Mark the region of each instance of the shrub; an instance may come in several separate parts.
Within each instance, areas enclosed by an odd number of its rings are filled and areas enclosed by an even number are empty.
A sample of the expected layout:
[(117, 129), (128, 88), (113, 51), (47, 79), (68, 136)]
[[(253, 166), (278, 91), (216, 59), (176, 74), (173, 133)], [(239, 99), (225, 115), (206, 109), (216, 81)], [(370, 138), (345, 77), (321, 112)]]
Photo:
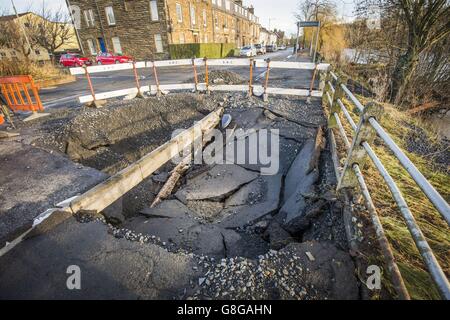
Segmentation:
[(201, 58), (205, 57), (210, 58), (221, 58), (233, 56), (236, 48), (235, 44), (229, 43), (215, 43), (207, 44), (193, 43), (188, 44), (175, 44), (169, 45), (169, 50), (171, 59)]

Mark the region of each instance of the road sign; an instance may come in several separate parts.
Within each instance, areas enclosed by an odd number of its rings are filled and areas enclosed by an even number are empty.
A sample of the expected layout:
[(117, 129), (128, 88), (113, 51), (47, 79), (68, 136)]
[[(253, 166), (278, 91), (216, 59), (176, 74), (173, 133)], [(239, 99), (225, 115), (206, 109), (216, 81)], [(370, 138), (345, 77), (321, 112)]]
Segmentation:
[(320, 21), (302, 21), (298, 22), (298, 27), (319, 27), (320, 25)]

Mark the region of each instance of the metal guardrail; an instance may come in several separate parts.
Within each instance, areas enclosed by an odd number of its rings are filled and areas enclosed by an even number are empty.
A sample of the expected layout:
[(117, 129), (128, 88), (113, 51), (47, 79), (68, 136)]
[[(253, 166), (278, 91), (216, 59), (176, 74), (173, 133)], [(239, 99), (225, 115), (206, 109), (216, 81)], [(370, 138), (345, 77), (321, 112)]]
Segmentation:
[[(404, 219), (413, 239), (434, 282), (443, 298), (450, 300), (450, 287), (448, 279), (439, 264), (400, 191), (397, 185), (371, 147), (370, 144), (377, 135), (392, 152), (448, 224), (450, 224), (450, 206), (422, 174), (383, 128), (377, 120), (382, 108), (378, 105), (370, 104), (364, 106), (340, 80), (338, 76), (330, 71), (327, 76), (325, 91), (326, 100), (330, 107), (330, 114), (329, 125), (332, 142), (336, 145), (332, 128), (337, 128), (342, 137), (348, 151), (345, 168), (341, 171), (338, 158), (334, 158), (336, 173), (339, 181), (338, 188), (355, 187), (359, 185), (367, 207), (373, 221), (378, 239), (389, 270), (394, 287), (400, 299), (410, 299), (409, 294), (405, 286), (391, 249), (386, 237), (360, 168), (368, 156), (385, 181)], [(342, 101), (344, 97), (348, 98), (360, 113), (360, 123), (356, 125)], [(353, 129), (354, 133), (351, 144), (340, 120), (340, 110)]]
[[(329, 64), (322, 63), (318, 64), (305, 62), (275, 61), (259, 59), (187, 59), (156, 61), (144, 61), (113, 65), (105, 65), (71, 68), (70, 71), (72, 75), (85, 75), (89, 86), (90, 95), (83, 96), (79, 97), (80, 103), (93, 103), (110, 98), (132, 95), (142, 96), (143, 91), (158, 95), (162, 92), (173, 90), (185, 90), (209, 92), (212, 91), (225, 91), (248, 92), (250, 96), (257, 92), (261, 93), (266, 101), (269, 94), (280, 95), (290, 95), (311, 97), (322, 97), (322, 90), (312, 90), (317, 71), (322, 72), (326, 72), (330, 68)], [(309, 89), (273, 88), (269, 87), (269, 79), (270, 69), (288, 69), (309, 70), (314, 72)], [(129, 88), (106, 92), (96, 93), (90, 75), (96, 73), (116, 71), (122, 70), (133, 70), (135, 86), (133, 88)], [(250, 77), (248, 85), (215, 85), (209, 83), (209, 66), (236, 67), (248, 67)], [(163, 67), (174, 67), (191, 66), (195, 83), (175, 84), (160, 84), (158, 77), (158, 68)], [(152, 68), (155, 84), (141, 86), (137, 69)], [(266, 68), (265, 77), (263, 85), (253, 85), (253, 72), (254, 68)], [(197, 67), (204, 67), (205, 73), (205, 82), (199, 84), (197, 74)]]

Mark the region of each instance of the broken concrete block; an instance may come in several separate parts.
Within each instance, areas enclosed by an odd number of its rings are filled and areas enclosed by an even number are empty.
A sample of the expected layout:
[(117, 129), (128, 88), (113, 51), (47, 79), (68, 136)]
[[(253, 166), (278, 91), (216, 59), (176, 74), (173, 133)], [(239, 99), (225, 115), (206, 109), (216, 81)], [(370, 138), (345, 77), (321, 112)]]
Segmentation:
[(225, 198), (236, 190), (241, 186), (257, 178), (257, 173), (248, 171), (241, 167), (236, 165), (216, 165), (210, 170), (188, 181), (185, 187), (176, 193), (177, 198), (184, 203), (193, 200), (221, 200)]

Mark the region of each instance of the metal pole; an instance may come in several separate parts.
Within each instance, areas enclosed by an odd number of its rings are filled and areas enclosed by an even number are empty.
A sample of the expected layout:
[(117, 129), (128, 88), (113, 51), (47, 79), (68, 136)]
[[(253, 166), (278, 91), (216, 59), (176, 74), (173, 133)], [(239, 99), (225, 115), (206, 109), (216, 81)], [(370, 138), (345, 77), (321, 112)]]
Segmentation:
[(270, 59), (267, 59), (267, 67), (265, 80), (264, 85), (264, 90), (263, 99), (265, 102), (268, 101), (268, 96), (267, 91), (269, 79), (270, 69)]
[(250, 68), (249, 73), (250, 71), (249, 84), (249, 97), (252, 97), (253, 93), (253, 70), (254, 60), (252, 57), (250, 60)]
[(300, 29), (300, 22), (297, 22), (297, 34), (296, 43), (295, 50), (294, 54), (297, 54), (298, 52), (299, 43)]
[(319, 20), (319, 25), (317, 31), (315, 47), (313, 62), (314, 63), (316, 63), (316, 59), (318, 46), (320, 30), (321, 28), (321, 24)]
[(136, 86), (138, 91), (137, 93), (137, 97), (143, 97), (142, 93), (141, 92), (141, 87), (139, 81), (139, 79), (136, 66), (136, 62), (134, 60), (132, 63)]
[[(19, 25), (24, 35), (24, 37), (29, 48), (31, 54), (32, 51), (32, 48), (27, 35), (25, 30), (22, 24), (18, 22)], [(16, 18), (19, 19), (19, 16), (17, 10), (13, 1), (14, 0), (11, 0), (11, 2), (13, 9), (15, 13)]]
[(195, 58), (192, 58), (192, 63), (194, 75), (195, 87), (195, 92), (198, 92), (198, 78), (195, 62)]
[(369, 118), (369, 122), (374, 129), (378, 135), (386, 144), (409, 174), (443, 217), (450, 226), (450, 209), (449, 205), (443, 198), (434, 188), (417, 168), (396, 144), (377, 121), (375, 118)]
[(83, 66), (88, 83), (91, 94), (93, 98), (93, 103), (97, 102), (96, 101), (95, 93), (90, 76), (86, 65)]
[(376, 235), (383, 254), (386, 261), (387, 267), (391, 276), (391, 279), (399, 299), (404, 300), (410, 300), (409, 294), (405, 285), (391, 248), (385, 234), (374, 204), (364, 178), (358, 165), (354, 163), (353, 168), (358, 180), (365, 202), (366, 207), (371, 217), (375, 230)]
[(156, 66), (154, 61), (152, 61), (153, 72), (155, 80), (157, 90), (156, 95), (159, 96), (160, 94), (160, 85), (157, 73)]
[(207, 57), (204, 58), (205, 68), (205, 79), (206, 89), (206, 93), (209, 94), (209, 75), (208, 70)]
[(379, 159), (373, 150), (367, 142), (363, 142), (362, 146), (365, 150), (382, 176), (391, 192), (392, 195), (396, 202), (417, 247), (430, 274), (443, 298), (449, 300), (450, 298), (450, 285), (446, 276), (439, 264), (417, 223), (406, 202), (396, 184)]

